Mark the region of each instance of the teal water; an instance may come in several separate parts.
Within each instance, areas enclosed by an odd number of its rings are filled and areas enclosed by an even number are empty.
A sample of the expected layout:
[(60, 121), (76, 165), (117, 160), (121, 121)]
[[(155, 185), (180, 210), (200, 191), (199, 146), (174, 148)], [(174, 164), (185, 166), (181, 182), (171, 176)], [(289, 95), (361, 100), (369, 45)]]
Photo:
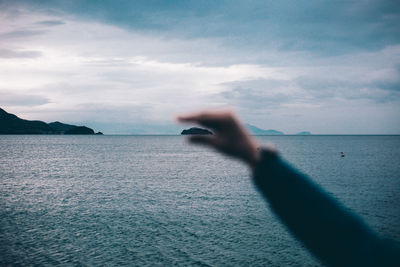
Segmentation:
[[(201, 147), (188, 146), (182, 136), (0, 136), (0, 266), (12, 265), (17, 266), (115, 266), (119, 265), (142, 266), (166, 265), (225, 266), (291, 266), (310, 266), (321, 265), (299, 243), (291, 237), (271, 212), (252, 184), (248, 171), (244, 165)], [(258, 138), (265, 144), (269, 142), (276, 143), (284, 157), (309, 175), (348, 207), (362, 216), (373, 229), (383, 235), (400, 240), (400, 136), (270, 136)], [(342, 150), (346, 157), (339, 157)]]

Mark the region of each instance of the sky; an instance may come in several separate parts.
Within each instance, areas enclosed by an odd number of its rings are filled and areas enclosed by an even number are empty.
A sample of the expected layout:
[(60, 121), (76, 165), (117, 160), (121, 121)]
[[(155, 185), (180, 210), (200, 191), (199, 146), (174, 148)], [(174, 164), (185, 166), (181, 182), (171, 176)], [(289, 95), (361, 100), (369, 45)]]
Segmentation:
[(274, 129), (290, 134), (307, 131), (317, 134), (400, 134), (400, 1), (371, 0), (367, 1), (192, 1), (72, 1), (0, 1), (0, 107), (25, 119), (84, 124), (97, 130), (112, 134), (148, 134), (175, 133), (183, 127), (174, 124), (174, 118), (177, 114), (206, 109), (234, 109), (245, 122), (264, 129)]

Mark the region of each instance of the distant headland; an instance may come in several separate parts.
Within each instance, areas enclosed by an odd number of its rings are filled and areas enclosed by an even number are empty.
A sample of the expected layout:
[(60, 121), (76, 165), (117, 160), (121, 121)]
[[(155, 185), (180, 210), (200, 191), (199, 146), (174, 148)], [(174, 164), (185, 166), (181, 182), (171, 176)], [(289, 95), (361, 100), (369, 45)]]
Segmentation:
[[(246, 128), (250, 131), (251, 134), (256, 135), (285, 135), (285, 133), (283, 132), (271, 129), (268, 130), (262, 129), (253, 125), (249, 124), (245, 124)], [(304, 131), (300, 132), (293, 135), (312, 135), (312, 133), (308, 131)]]
[[(272, 130), (273, 129), (268, 130), (262, 129), (250, 124), (245, 124), (246, 128), (250, 131), (251, 134), (256, 135), (285, 135), (285, 133), (281, 132), (282, 131)], [(193, 128), (183, 130), (180, 135), (202, 135), (213, 134), (213, 133), (206, 129), (198, 128), (197, 127), (193, 127)], [(294, 134), (296, 135), (311, 135), (311, 132), (305, 131)]]
[(193, 128), (183, 130), (181, 133), (181, 135), (211, 135), (214, 134), (210, 131), (209, 130), (195, 127), (191, 127)]
[(13, 114), (8, 113), (4, 110), (0, 108), (0, 134), (68, 134), (74, 135), (77, 134), (91, 135), (98, 134), (102, 134), (101, 132), (95, 133), (94, 130), (85, 126), (78, 126), (74, 125), (66, 124), (56, 121), (48, 124), (42, 121), (35, 120), (31, 121), (22, 119), (17, 116)]
[(304, 132), (300, 132), (295, 135), (311, 135), (311, 132), (307, 131), (302, 131)]
[(266, 130), (262, 129), (250, 124), (245, 124), (246, 127), (252, 134), (257, 135), (284, 135), (284, 133), (280, 131), (269, 129), (271, 130)]

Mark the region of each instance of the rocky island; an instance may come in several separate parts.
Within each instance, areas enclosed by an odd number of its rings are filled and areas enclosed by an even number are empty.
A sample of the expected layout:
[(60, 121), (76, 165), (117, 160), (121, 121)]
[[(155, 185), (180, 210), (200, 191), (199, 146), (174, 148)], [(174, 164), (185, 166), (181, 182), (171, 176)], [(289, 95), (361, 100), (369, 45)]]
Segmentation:
[(184, 129), (181, 133), (181, 135), (210, 135), (214, 134), (210, 131), (209, 130), (195, 127), (193, 127), (189, 129)]
[[(94, 134), (94, 130), (85, 126), (78, 126), (74, 125), (66, 124), (56, 121), (48, 124), (42, 121), (35, 120), (31, 121), (22, 119), (17, 116), (13, 114), (8, 113), (4, 110), (0, 108), (0, 134)], [(95, 134), (98, 134), (103, 134), (100, 132)]]

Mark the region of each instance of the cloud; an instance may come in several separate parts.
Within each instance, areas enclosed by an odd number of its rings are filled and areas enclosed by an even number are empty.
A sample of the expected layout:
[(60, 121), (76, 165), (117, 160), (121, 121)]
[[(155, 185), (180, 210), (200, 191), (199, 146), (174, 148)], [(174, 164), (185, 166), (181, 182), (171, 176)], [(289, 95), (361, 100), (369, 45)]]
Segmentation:
[(329, 77), (300, 77), (296, 79), (298, 86), (302, 88), (315, 98), (322, 99), (340, 98), (345, 99), (369, 99), (370, 101), (383, 103), (397, 101), (400, 99), (400, 80), (393, 81), (383, 79), (372, 81), (353, 80), (341, 79), (342, 80), (329, 79)]
[(242, 108), (253, 109), (264, 109), (267, 107), (270, 109), (276, 108), (282, 104), (290, 102), (298, 98), (293, 90), (292, 82), (290, 80), (268, 79), (257, 79), (253, 80), (237, 81), (221, 84), (225, 87), (229, 89), (221, 93), (218, 95), (226, 100), (228, 104)]
[(26, 50), (20, 50), (2, 49), (0, 47), (0, 58), (37, 58), (42, 56), (42, 53), (38, 51)]
[[(188, 1), (184, 3), (172, 1), (118, 1), (108, 2), (88, 1), (47, 1), (41, 2), (15, 1), (0, 5), (3, 41), (0, 47), (0, 87), (19, 95), (44, 96), (49, 102), (42, 105), (12, 108), (25, 114), (48, 120), (61, 119), (72, 122), (80, 120), (105, 125), (118, 124), (122, 132), (132, 128), (120, 125), (127, 121), (143, 125), (148, 121), (158, 126), (170, 121), (174, 114), (192, 109), (234, 106), (247, 122), (265, 128), (273, 128), (290, 133), (306, 130), (316, 133), (333, 133), (334, 127), (342, 129), (343, 133), (377, 133), (373, 130), (384, 126), (383, 133), (400, 133), (400, 126), (392, 126), (400, 114), (399, 82), (400, 46), (398, 23), (400, 11), (389, 1), (337, 2), (331, 3), (312, 1), (302, 4), (283, 1), (258, 1), (230, 3), (225, 1), (211, 2)], [(374, 118), (378, 121), (360, 124), (358, 129), (351, 127), (365, 117)]]
[(44, 34), (47, 31), (39, 30), (14, 30), (16, 31), (12, 31), (3, 33), (0, 34), (0, 38), (9, 39), (16, 39), (23, 38), (40, 35)]
[(400, 30), (397, 26), (400, 21), (400, 6), (395, 0), (389, 1), (370, 0), (359, 2), (337, 1), (333, 2), (311, 1), (304, 2), (282, 1), (237, 1), (234, 5), (229, 1), (188, 1), (184, 3), (173, 1), (104, 1), (100, 3), (94, 0), (90, 1), (48, 1), (31, 3), (31, 1), (14, 1), (5, 6), (10, 9), (14, 6), (26, 6), (30, 9), (39, 12), (69, 14), (86, 20), (90, 20), (113, 25), (133, 31), (154, 33), (164, 38), (199, 39), (220, 38), (225, 46), (249, 49), (287, 51), (313, 51), (313, 54), (326, 55), (348, 54), (357, 51), (366, 51), (379, 50), (386, 46), (397, 44), (400, 40)]
[(65, 24), (65, 22), (60, 20), (43, 20), (45, 21), (40, 21), (36, 23), (37, 25), (50, 26), (56, 26)]
[(0, 105), (5, 106), (22, 106), (31, 107), (43, 105), (51, 102), (49, 99), (43, 96), (38, 95), (22, 94), (12, 92), (5, 90), (0, 90)]

